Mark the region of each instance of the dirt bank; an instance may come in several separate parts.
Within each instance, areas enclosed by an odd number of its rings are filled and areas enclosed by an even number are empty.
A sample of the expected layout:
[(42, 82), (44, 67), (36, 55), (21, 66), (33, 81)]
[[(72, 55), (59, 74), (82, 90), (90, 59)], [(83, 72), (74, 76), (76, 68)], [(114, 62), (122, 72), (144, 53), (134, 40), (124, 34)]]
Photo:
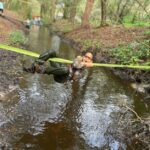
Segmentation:
[(141, 39), (143, 37), (143, 33), (145, 29), (141, 28), (128, 28), (128, 29), (120, 25), (116, 26), (108, 26), (91, 29), (80, 28), (66, 34), (65, 35), (66, 38), (72, 39), (78, 42), (78, 41), (80, 42), (87, 39), (96, 40), (98, 42), (99, 42), (101, 49), (111, 48), (113, 47), (117, 47), (118, 45), (131, 43), (133, 40), (137, 39)]
[(9, 35), (12, 31), (20, 29), (21, 30), (28, 32), (28, 30), (24, 27), (22, 19), (17, 13), (7, 10), (5, 10), (3, 15), (1, 16), (0, 17), (0, 34), (1, 32), (0, 37), (0, 43), (5, 42), (7, 42)]

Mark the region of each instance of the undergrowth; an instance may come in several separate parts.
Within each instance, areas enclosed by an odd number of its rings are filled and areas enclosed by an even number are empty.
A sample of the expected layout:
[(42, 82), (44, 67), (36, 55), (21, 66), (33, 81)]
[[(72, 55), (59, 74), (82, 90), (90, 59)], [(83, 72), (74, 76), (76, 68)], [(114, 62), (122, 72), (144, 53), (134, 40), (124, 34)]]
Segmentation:
[(147, 40), (142, 41), (138, 42), (134, 42), (132, 43), (127, 46), (120, 46), (111, 50), (111, 56), (115, 58), (116, 62), (122, 64), (137, 64), (141, 63), (145, 65), (150, 65), (150, 40), (147, 39)]
[(27, 39), (24, 34), (23, 31), (19, 30), (18, 30), (11, 32), (9, 36), (9, 44), (12, 45), (22, 45), (26, 44), (27, 40)]

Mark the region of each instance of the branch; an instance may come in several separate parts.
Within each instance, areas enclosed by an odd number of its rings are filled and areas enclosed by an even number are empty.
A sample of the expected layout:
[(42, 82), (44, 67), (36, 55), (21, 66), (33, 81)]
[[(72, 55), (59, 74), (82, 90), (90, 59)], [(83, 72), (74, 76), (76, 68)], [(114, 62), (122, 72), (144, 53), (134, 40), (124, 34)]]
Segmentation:
[(139, 122), (143, 122), (143, 121), (139, 115), (132, 109), (126, 105), (123, 107), (125, 107), (129, 110), (134, 113), (136, 117), (141, 121)]
[(137, 0), (135, 0), (139, 5), (140, 6), (142, 7), (148, 16), (149, 18), (150, 16), (148, 12), (144, 6)]

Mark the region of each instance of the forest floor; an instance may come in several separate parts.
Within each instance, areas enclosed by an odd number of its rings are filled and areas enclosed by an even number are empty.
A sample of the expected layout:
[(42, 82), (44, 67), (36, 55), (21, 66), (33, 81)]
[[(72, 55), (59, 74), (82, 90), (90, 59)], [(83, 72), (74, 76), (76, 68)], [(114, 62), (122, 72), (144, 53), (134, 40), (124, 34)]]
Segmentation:
[(100, 44), (101, 49), (108, 48), (116, 47), (117, 46), (121, 44), (127, 44), (133, 41), (133, 40), (142, 38), (143, 36), (144, 29), (143, 28), (139, 28), (127, 29), (120, 25), (116, 26), (106, 26), (93, 29), (83, 29), (85, 28), (78, 29), (66, 34), (66, 37), (73, 39), (78, 41), (79, 39), (81, 41), (86, 39), (90, 39), (98, 41)]

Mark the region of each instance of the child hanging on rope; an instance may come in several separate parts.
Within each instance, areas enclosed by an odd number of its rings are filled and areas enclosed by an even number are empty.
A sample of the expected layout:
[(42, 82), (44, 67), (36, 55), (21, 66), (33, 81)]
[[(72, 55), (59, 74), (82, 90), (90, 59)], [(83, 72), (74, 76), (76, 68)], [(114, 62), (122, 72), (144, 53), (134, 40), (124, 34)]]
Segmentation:
[(50, 50), (40, 55), (38, 59), (33, 63), (31, 67), (27, 68), (23, 67), (24, 71), (28, 72), (33, 73), (48, 74), (48, 75), (52, 74), (54, 76), (54, 80), (57, 82), (62, 83), (68, 80), (77, 80), (81, 78), (82, 76), (82, 71), (83, 71), (85, 67), (92, 67), (93, 65), (93, 57), (92, 53), (88, 52), (83, 56), (77, 56), (71, 65), (67, 66), (57, 62), (48, 61), (49, 57), (50, 58), (58, 57), (56, 56), (56, 52), (54, 50)]

